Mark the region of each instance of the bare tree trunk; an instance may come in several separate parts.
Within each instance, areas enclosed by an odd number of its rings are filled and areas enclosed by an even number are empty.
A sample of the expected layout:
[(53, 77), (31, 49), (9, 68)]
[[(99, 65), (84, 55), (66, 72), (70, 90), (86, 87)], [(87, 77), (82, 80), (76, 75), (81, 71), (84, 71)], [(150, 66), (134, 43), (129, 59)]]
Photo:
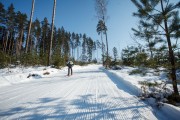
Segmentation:
[(109, 54), (108, 43), (107, 34), (107, 30), (105, 30), (106, 42), (107, 54), (106, 64), (106, 68), (109, 67)]
[(3, 37), (3, 44), (2, 42), (3, 48), (3, 53), (5, 50), (5, 37)]
[(73, 48), (74, 45), (72, 43), (72, 59), (73, 57), (73, 52), (74, 46)]
[(42, 52), (44, 56), (45, 53), (45, 38), (46, 38), (45, 36), (42, 40)]
[(24, 30), (22, 28), (20, 36), (19, 48), (18, 46), (19, 50), (18, 48), (19, 53), (18, 51), (19, 54), (18, 57), (21, 53), (22, 43), (23, 34)]
[(20, 52), (21, 51), (22, 45), (23, 34), (24, 30), (22, 28), (21, 33), (20, 42), (19, 47)]
[(174, 92), (176, 95), (179, 95), (178, 88), (177, 88), (176, 73), (176, 69), (174, 53), (172, 49), (172, 47), (170, 37), (168, 33), (169, 33), (168, 30), (167, 25), (167, 21), (164, 21), (166, 32), (166, 36), (168, 44), (169, 52), (169, 57), (171, 64), (171, 75), (172, 81)]
[(104, 66), (104, 47), (102, 35), (102, 31), (101, 33), (101, 37), (102, 47), (102, 60)]
[(18, 58), (20, 55), (22, 43), (23, 31), (23, 29), (22, 29), (18, 39), (17, 38), (16, 47), (16, 57)]
[(53, 12), (52, 17), (51, 31), (51, 37), (49, 50), (48, 59), (48, 64), (49, 66), (51, 61), (52, 47), (53, 33), (54, 29), (54, 24), (55, 14), (56, 4), (56, 0), (54, 0)]
[(12, 43), (12, 39), (13, 33), (10, 33), (10, 34), (9, 47), (8, 45), (9, 49), (8, 47), (8, 54), (10, 54), (10, 50)]
[(25, 53), (29, 52), (28, 51), (28, 47), (30, 34), (31, 29), (32, 21), (34, 10), (34, 6), (35, 0), (32, 0), (32, 6), (30, 20), (29, 27), (27, 37), (26, 44)]
[(30, 37), (30, 48), (29, 52), (31, 53), (33, 48), (33, 44), (32, 37)]
[(73, 43), (73, 53), (72, 57), (75, 58), (75, 45)]
[(16, 58), (17, 58), (19, 53), (18, 52), (19, 40), (19, 38), (17, 38), (16, 43), (16, 47), (15, 45), (16, 49), (15, 47), (16, 53)]
[(13, 52), (14, 48), (14, 41), (12, 41), (12, 43), (10, 55), (14, 55), (13, 54), (14, 50)]
[(37, 41), (36, 46), (35, 50), (36, 48), (36, 55), (38, 52), (39, 40), (39, 36), (37, 36)]
[(9, 32), (7, 30), (6, 35), (6, 40), (4, 42), (4, 52), (6, 52), (8, 40), (9, 36)]
[(153, 56), (153, 51), (151, 46), (150, 45), (150, 41), (148, 37), (147, 40), (150, 53), (150, 57), (152, 60)]
[(77, 47), (77, 61), (79, 58), (79, 44)]

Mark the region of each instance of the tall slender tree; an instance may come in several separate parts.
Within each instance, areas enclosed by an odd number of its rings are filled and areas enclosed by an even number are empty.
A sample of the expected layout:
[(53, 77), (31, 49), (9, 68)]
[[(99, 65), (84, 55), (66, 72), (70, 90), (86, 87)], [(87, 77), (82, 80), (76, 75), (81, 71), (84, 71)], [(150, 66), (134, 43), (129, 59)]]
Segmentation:
[(45, 63), (47, 66), (47, 58), (45, 58), (48, 53), (47, 54), (49, 44), (48, 33), (50, 33), (50, 28), (49, 23), (47, 18), (45, 17), (43, 21), (40, 23), (42, 24), (41, 27), (41, 31), (40, 46), (39, 48), (40, 52), (40, 57), (43, 58), (44, 65)]
[[(106, 26), (107, 14), (107, 9), (108, 1), (106, 0), (95, 0), (95, 8), (99, 22), (101, 19), (104, 25), (105, 26)], [(107, 26), (105, 30), (104, 28), (104, 32), (106, 40), (106, 49), (107, 51), (106, 50), (107, 54), (107, 60), (108, 60), (109, 56), (108, 40), (107, 35)], [(108, 64), (110, 63), (106, 63), (106, 67), (108, 67)], [(105, 61), (107, 62), (109, 61), (107, 61)]]
[(16, 57), (18, 58), (21, 52), (22, 44), (23, 43), (24, 31), (27, 24), (27, 15), (22, 13), (19, 11), (18, 10), (16, 18), (17, 22), (18, 29), (19, 33), (18, 38), (16, 42)]
[(54, 0), (53, 12), (52, 17), (51, 30), (51, 36), (49, 48), (48, 57), (48, 64), (49, 66), (51, 61), (49, 60), (51, 60), (52, 48), (53, 35), (54, 25), (55, 14), (56, 6), (56, 0)]
[(16, 23), (15, 20), (16, 17), (14, 9), (14, 5), (12, 3), (8, 8), (5, 20), (6, 22), (6, 27), (7, 25), (6, 32), (6, 37), (3, 41), (3, 48), (4, 52), (6, 52), (8, 47), (8, 42), (11, 41), (12, 35), (15, 30)]
[(82, 53), (81, 57), (83, 61), (86, 61), (87, 59), (86, 53), (87, 51), (87, 38), (86, 34), (83, 34), (83, 38), (82, 47)]
[(1, 22), (0, 29), (0, 50), (4, 49), (3, 48), (3, 40), (5, 36), (5, 29), (6, 31), (5, 24), (6, 24), (5, 22), (6, 20), (5, 19), (6, 9), (5, 11), (4, 6), (0, 1), (0, 24)]
[(118, 53), (117, 52), (117, 48), (115, 47), (113, 47), (113, 53), (115, 61), (117, 60)]
[(40, 43), (41, 29), (40, 22), (37, 18), (34, 22), (35, 30), (36, 43), (36, 47), (34, 48), (36, 48), (36, 52), (39, 52), (39, 49), (38, 48), (40, 47)]
[(103, 21), (101, 20), (99, 20), (97, 25), (96, 30), (98, 33), (99, 34), (101, 35), (101, 39), (102, 47), (101, 45), (102, 52), (102, 56), (103, 66), (104, 64), (104, 48), (103, 44), (104, 44), (102, 35), (104, 32), (106, 28), (106, 27)]
[(0, 1), (0, 22), (1, 24), (5, 24), (5, 17), (6, 9), (5, 11), (4, 6)]
[(25, 52), (26, 54), (28, 52), (28, 48), (29, 40), (31, 29), (32, 22), (34, 10), (35, 0), (32, 0), (32, 5), (31, 12), (29, 25), (27, 37), (26, 41)]
[(80, 38), (79, 34), (76, 34), (76, 35), (75, 39), (76, 37), (75, 46), (77, 50), (77, 59), (79, 59), (79, 50), (80, 42)]
[(149, 24), (153, 26), (156, 26), (158, 30), (157, 29), (157, 33), (153, 33), (151, 34), (156, 35), (158, 34), (162, 36), (162, 39), (165, 38), (167, 42), (169, 55), (169, 58), (171, 66), (171, 75), (174, 92), (175, 95), (179, 95), (176, 78), (176, 71), (175, 58), (171, 40), (173, 37), (174, 36), (178, 35), (177, 37), (179, 37), (179, 35), (178, 34), (180, 30), (180, 21), (178, 9), (180, 8), (180, 2), (178, 2), (175, 4), (169, 3), (169, 0), (131, 0), (137, 8), (138, 10), (137, 12), (133, 14), (135, 16), (140, 18), (144, 23)]
[(71, 43), (72, 51), (71, 55), (72, 53), (71, 57), (74, 58), (75, 57), (74, 54), (75, 44), (75, 40), (76, 36), (74, 32), (73, 31), (71, 38), (71, 42), (70, 40)]
[(93, 40), (90, 38), (88, 38), (87, 41), (87, 49), (88, 61), (91, 62), (92, 61), (92, 57), (93, 45)]

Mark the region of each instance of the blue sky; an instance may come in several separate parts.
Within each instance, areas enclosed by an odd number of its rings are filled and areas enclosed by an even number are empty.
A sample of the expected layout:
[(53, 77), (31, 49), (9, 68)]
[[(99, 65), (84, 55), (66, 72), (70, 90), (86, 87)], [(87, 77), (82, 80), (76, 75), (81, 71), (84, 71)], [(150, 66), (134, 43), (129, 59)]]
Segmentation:
[[(55, 23), (56, 27), (60, 27), (62, 26), (68, 31), (78, 33), (86, 33), (88, 37), (90, 37), (94, 40), (100, 40), (100, 35), (99, 37), (96, 31), (96, 26), (98, 21), (96, 17), (95, 7), (95, 3), (94, 0), (57, 0), (56, 12)], [(132, 16), (132, 13), (137, 10), (130, 0), (109, 0), (109, 3), (107, 9), (107, 13), (108, 17), (106, 25), (107, 25), (108, 31), (107, 35), (108, 33), (109, 50), (112, 56), (112, 50), (114, 46), (118, 49), (118, 53), (120, 56), (120, 51), (128, 45), (132, 45), (134, 44), (132, 38), (131, 40), (130, 34), (133, 34), (131, 30), (132, 27), (136, 27), (136, 26), (138, 19)], [(53, 4), (53, 0), (36, 0), (35, 3), (35, 9), (33, 19), (37, 18), (42, 21), (45, 17), (47, 17), (49, 21), (50, 24), (51, 22)], [(31, 6), (32, 0), (0, 0), (5, 6), (6, 9), (12, 2), (14, 4), (15, 10), (16, 11), (20, 11), (24, 13), (27, 13), (28, 17), (30, 16)]]

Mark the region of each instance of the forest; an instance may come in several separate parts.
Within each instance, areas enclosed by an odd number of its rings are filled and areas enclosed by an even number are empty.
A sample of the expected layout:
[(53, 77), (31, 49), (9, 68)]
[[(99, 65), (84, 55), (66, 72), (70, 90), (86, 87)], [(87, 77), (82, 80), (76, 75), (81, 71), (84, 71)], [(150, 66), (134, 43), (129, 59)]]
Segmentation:
[[(31, 31), (29, 36), (28, 33), (30, 21), (28, 19), (27, 14), (23, 13), (19, 11), (15, 12), (15, 9), (12, 3), (7, 9), (8, 10), (4, 9), (4, 5), (0, 2), (0, 52), (1, 56), (0, 61), (0, 68), (6, 67), (10, 64), (14, 64), (18, 61), (23, 65), (27, 66), (32, 65), (48, 65), (48, 54), (50, 45), (51, 33), (51, 24), (46, 17), (41, 21), (36, 18), (31, 24)], [(83, 34), (79, 33), (69, 32), (62, 27), (61, 28), (57, 28), (54, 26), (52, 43), (51, 65), (60, 66), (64, 66), (66, 60), (70, 59), (80, 61), (87, 61), (92, 62), (92, 56), (96, 48), (96, 42), (89, 37), (84, 33)], [(75, 51), (77, 55), (75, 59)]]
[[(57, 67), (65, 65), (66, 60), (72, 59), (77, 64), (81, 64), (84, 62), (92, 62), (96, 63), (98, 61), (92, 57), (97, 49), (102, 49), (102, 62), (107, 68), (115, 65), (119, 65), (143, 67), (152, 68), (156, 69), (160, 67), (166, 68), (169, 73), (169, 77), (172, 81), (174, 91), (175, 95), (179, 95), (177, 84), (177, 79), (176, 72), (180, 67), (180, 53), (179, 49), (180, 27), (180, 21), (179, 14), (180, 2), (174, 3), (169, 3), (172, 1), (166, 0), (131, 0), (133, 4), (137, 7), (137, 11), (134, 11), (133, 16), (138, 18), (139, 22), (136, 28), (131, 28), (134, 33), (132, 38), (137, 45), (135, 46), (128, 46), (121, 51), (117, 51), (117, 48), (113, 47), (113, 58), (109, 53), (107, 34), (108, 30), (106, 24), (106, 17), (107, 3), (102, 0), (96, 0), (97, 6), (95, 7), (97, 12), (98, 20), (96, 32), (101, 35), (101, 41), (103, 42), (96, 41), (89, 37), (84, 33), (71, 33), (67, 31), (62, 27), (57, 29), (53, 22), (53, 16), (51, 24), (45, 17), (43, 21), (39, 21), (37, 17), (35, 21), (28, 20), (27, 14), (22, 13), (19, 11), (16, 12), (14, 7), (12, 3), (6, 10), (1, 2), (0, 5), (0, 67), (2, 68), (7, 67), (11, 64), (15, 64), (18, 60), (23, 65), (27, 66), (34, 65), (53, 65)], [(117, 60), (117, 52), (121, 52), (121, 58)], [(105, 44), (102, 39), (102, 35), (105, 35), (106, 40)], [(55, 8), (55, 1), (54, 6)], [(32, 9), (33, 12), (33, 6)]]

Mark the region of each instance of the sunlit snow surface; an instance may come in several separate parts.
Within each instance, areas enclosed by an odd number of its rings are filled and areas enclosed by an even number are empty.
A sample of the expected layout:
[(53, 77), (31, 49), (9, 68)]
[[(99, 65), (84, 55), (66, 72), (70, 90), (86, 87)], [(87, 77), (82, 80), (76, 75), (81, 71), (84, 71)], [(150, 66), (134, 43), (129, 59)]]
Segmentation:
[[(127, 72), (130, 68), (128, 68), (116, 71), (110, 70), (106, 70), (100, 65), (89, 65), (84, 67), (76, 66), (73, 67), (73, 75), (69, 77), (67, 75), (67, 69), (66, 67), (60, 70), (52, 68), (46, 67), (15, 68), (10, 70), (6, 69), (0, 70), (0, 119), (4, 120), (5, 119), (41, 119), (74, 120), (129, 120), (133, 119), (142, 120), (154, 120), (158, 119), (161, 120), (172, 119), (171, 117), (159, 110), (155, 107), (151, 106), (147, 101), (142, 101), (136, 96), (138, 93), (138, 83), (139, 79), (146, 79), (139, 76), (129, 76)], [(31, 76), (28, 78), (26, 77), (31, 74), (35, 74), (38, 76)], [(168, 112), (173, 113), (170, 108)], [(48, 72), (50, 75), (43, 75)], [(178, 117), (174, 117), (173, 119), (178, 119)]]

